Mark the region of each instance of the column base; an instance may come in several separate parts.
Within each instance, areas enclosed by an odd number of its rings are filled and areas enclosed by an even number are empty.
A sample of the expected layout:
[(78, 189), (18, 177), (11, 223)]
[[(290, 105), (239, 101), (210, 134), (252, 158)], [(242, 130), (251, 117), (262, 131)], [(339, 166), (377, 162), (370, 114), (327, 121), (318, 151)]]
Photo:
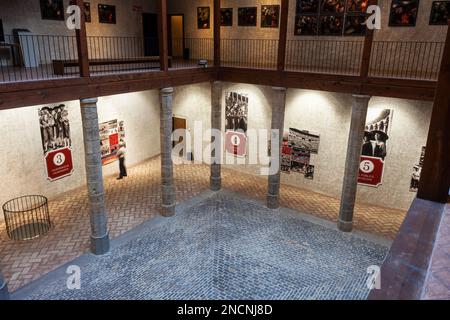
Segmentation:
[(219, 176), (218, 178), (214, 177), (210, 177), (210, 189), (213, 191), (217, 191), (221, 190), (221, 179)]
[(107, 234), (102, 237), (98, 238), (91, 235), (91, 252), (96, 255), (102, 255), (108, 253), (110, 248), (109, 233), (109, 231)]
[(350, 222), (346, 221), (338, 220), (337, 226), (340, 231), (345, 232), (352, 232), (353, 228), (353, 223), (351, 220)]
[(175, 211), (176, 205), (174, 204), (170, 205), (162, 205), (161, 211), (161, 215), (165, 217), (171, 217), (175, 215)]
[(9, 300), (10, 298), (9, 292), (8, 290), (7, 283), (5, 282), (1, 283), (0, 284), (0, 301)]
[(279, 207), (279, 196), (277, 195), (268, 194), (267, 197), (267, 207), (270, 209), (278, 209)]

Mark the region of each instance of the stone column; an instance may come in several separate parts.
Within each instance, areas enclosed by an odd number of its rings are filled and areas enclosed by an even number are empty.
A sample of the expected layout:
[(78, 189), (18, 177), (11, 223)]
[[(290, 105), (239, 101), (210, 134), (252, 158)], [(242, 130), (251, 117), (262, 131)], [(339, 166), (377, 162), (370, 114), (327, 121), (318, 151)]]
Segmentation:
[[(216, 81), (211, 83), (211, 129), (215, 129), (221, 131), (222, 117), (222, 82)], [(211, 143), (215, 142), (220, 148), (212, 152), (211, 156), (213, 160), (211, 163), (210, 188), (213, 191), (219, 191), (221, 188), (221, 163), (219, 159), (222, 159), (222, 144), (221, 137), (216, 136), (216, 137), (211, 136)], [(219, 141), (215, 141), (216, 138)]]
[(364, 135), (368, 106), (369, 101), (371, 97), (369, 96), (353, 95), (352, 109), (350, 131), (349, 135), (347, 153), (343, 186), (338, 224), (338, 229), (344, 232), (351, 232), (353, 228), (353, 216), (355, 204), (357, 188), (357, 183), (361, 157), (362, 146)]
[(173, 117), (173, 109), (172, 105), (173, 101), (173, 88), (163, 88), (160, 92), (160, 132), (161, 154), (161, 172), (162, 194), (162, 215), (167, 217), (175, 215), (175, 200), (173, 184), (173, 173), (172, 150), (172, 141), (171, 137), (173, 130), (172, 115)]
[[(268, 184), (267, 207), (271, 209), (277, 209), (279, 206), (280, 180), (281, 176), (281, 159), (282, 143), (284, 127), (285, 108), (286, 98), (286, 88), (273, 87), (273, 95), (271, 100), (272, 110), (272, 117), (271, 130), (278, 130), (279, 133), (277, 141), (279, 146), (278, 152), (272, 152), (276, 149), (272, 148), (271, 157), (271, 163), (273, 164), (276, 159), (278, 162), (278, 168), (277, 173), (273, 174), (269, 174), (268, 180)], [(273, 135), (271, 132), (271, 140), (273, 140)]]
[(9, 293), (6, 281), (1, 273), (0, 274), (0, 300), (9, 300)]
[(105, 203), (102, 168), (98, 118), (97, 109), (97, 98), (81, 99), (81, 111), (83, 131), (85, 151), (85, 159), (86, 175), (89, 199), (90, 207), (91, 239), (91, 252), (97, 255), (106, 254), (109, 250), (109, 234), (107, 226), (107, 215)]

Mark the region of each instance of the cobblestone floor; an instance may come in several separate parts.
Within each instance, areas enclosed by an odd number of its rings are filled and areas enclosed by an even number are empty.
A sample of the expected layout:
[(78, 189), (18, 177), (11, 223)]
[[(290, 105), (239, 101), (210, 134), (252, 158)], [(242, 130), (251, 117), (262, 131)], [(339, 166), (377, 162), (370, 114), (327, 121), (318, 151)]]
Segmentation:
[[(86, 189), (83, 187), (64, 194), (49, 203), (54, 228), (48, 236), (29, 242), (13, 242), (7, 238), (4, 224), (0, 221), (0, 268), (8, 281), (10, 290), (14, 291), (39, 277), (86, 252), (89, 247), (89, 236), (90, 232)], [(105, 188), (111, 238), (115, 238), (158, 214), (160, 199), (160, 158), (156, 157), (130, 169), (129, 178), (118, 182), (114, 176), (105, 178)], [(339, 209), (339, 199), (290, 186), (283, 185), (281, 189), (281, 202), (282, 206), (332, 221), (336, 221)], [(355, 216), (355, 229), (380, 235), (393, 240), (405, 216), (406, 212), (361, 204), (357, 204)], [(204, 165), (182, 165), (175, 167), (174, 180), (176, 191), (177, 202), (180, 203), (208, 189), (209, 183), (209, 167)], [(267, 192), (267, 179), (224, 169), (222, 174), (224, 188), (254, 199), (264, 200)]]
[(366, 283), (368, 277), (367, 268), (372, 265), (381, 265), (389, 249), (381, 243), (377, 244), (359, 235), (344, 234), (335, 230), (334, 224), (309, 218), (290, 210), (281, 209), (275, 212), (256, 202), (226, 191), (217, 193), (207, 192), (179, 208), (175, 217), (153, 219), (116, 240), (110, 254), (98, 257), (89, 254), (72, 261), (69, 265), (79, 265), (81, 269), (81, 290), (67, 290), (65, 267), (50, 274), (30, 286), (18, 291), (13, 298), (20, 299), (206, 299), (364, 299), (369, 295)]

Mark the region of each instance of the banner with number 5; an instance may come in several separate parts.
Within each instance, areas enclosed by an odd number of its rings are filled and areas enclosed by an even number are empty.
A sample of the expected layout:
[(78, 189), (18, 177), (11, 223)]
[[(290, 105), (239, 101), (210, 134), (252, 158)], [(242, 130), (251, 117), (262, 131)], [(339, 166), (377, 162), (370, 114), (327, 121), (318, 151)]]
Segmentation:
[(384, 168), (384, 161), (380, 158), (374, 157), (370, 157), (362, 156), (361, 159), (358, 178), (358, 183), (362, 185), (373, 187), (378, 187), (382, 184), (383, 180)]

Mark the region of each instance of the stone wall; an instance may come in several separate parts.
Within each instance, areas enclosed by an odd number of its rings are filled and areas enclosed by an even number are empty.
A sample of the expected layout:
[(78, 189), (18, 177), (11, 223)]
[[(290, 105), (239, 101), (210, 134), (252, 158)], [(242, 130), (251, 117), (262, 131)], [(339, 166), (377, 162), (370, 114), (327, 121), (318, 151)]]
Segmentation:
[[(0, 168), (0, 178), (2, 185), (0, 199), (1, 204), (12, 198), (29, 194), (41, 194), (51, 198), (69, 190), (85, 185), (85, 173), (84, 150), (81, 120), (80, 105), (78, 101), (62, 102), (69, 107), (69, 115), (71, 132), (74, 172), (71, 176), (51, 183), (47, 178), (42, 147), (38, 115), (38, 109), (44, 106), (33, 106), (24, 108), (0, 111), (0, 133), (2, 140), (0, 147), (0, 160), (2, 164)], [(128, 153), (127, 158), (127, 165), (131, 166), (160, 153), (159, 140), (159, 98), (158, 91), (147, 91), (145, 92), (99, 98), (98, 105), (99, 122), (117, 119), (124, 121)], [(103, 167), (104, 175), (114, 174), (118, 173), (118, 162)]]

